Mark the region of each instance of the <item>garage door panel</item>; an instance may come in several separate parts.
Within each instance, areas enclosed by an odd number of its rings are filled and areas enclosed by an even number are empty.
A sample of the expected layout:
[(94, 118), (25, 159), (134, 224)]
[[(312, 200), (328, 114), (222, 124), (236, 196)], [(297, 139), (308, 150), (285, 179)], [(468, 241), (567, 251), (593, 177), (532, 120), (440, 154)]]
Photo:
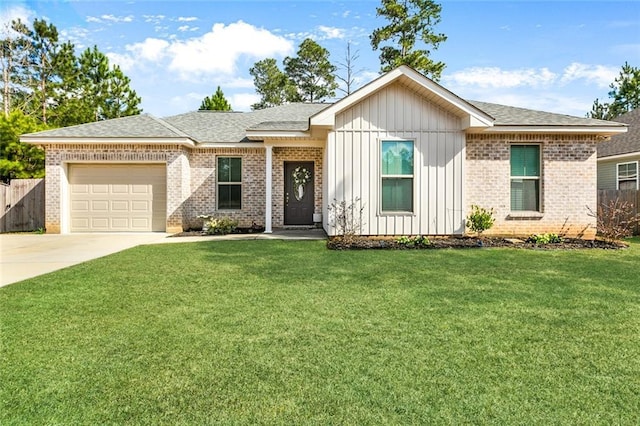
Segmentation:
[(150, 195), (152, 192), (152, 188), (156, 185), (131, 185), (131, 193), (136, 194), (145, 194)]
[(135, 200), (131, 202), (131, 206), (130, 208), (132, 212), (143, 213), (152, 212), (152, 207), (151, 209), (152, 203), (149, 201), (139, 200)]
[(109, 201), (107, 200), (92, 200), (91, 203), (91, 208), (89, 212), (92, 213), (104, 213), (109, 211)]
[(111, 187), (111, 193), (114, 194), (127, 194), (130, 192), (129, 187), (129, 185), (123, 184), (112, 184)]
[(89, 192), (89, 185), (76, 184), (78, 185), (73, 185), (71, 188), (71, 193), (74, 194), (88, 194)]
[(110, 211), (116, 213), (126, 213), (130, 211), (130, 205), (129, 201), (125, 200), (112, 200), (110, 204)]
[(74, 200), (71, 204), (71, 211), (72, 213), (77, 212), (89, 212), (89, 206), (90, 204), (88, 200)]
[(164, 165), (124, 165), (89, 164), (85, 165), (70, 165), (69, 177), (70, 175), (71, 232), (144, 231), (164, 231), (166, 224), (166, 169)]
[(109, 192), (109, 185), (105, 184), (92, 184), (94, 185), (89, 185), (89, 193), (92, 194), (108, 194)]
[(97, 231), (108, 231), (109, 229), (109, 225), (110, 221), (108, 217), (93, 217), (91, 218), (90, 219), (90, 230)]
[(71, 222), (71, 225), (72, 229), (83, 230), (89, 230), (90, 228), (90, 222), (88, 218), (82, 217), (84, 218), (73, 218)]

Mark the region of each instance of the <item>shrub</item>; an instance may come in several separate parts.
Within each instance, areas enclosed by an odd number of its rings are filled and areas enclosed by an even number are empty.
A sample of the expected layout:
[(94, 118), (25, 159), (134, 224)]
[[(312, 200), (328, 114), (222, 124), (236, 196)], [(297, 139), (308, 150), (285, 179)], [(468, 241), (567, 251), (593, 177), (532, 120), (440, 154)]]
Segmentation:
[(493, 207), (489, 210), (483, 208), (476, 205), (471, 205), (472, 209), (471, 213), (466, 217), (467, 221), (466, 226), (479, 235), (483, 232), (491, 228), (495, 221)]
[(556, 244), (562, 243), (564, 240), (564, 238), (554, 233), (547, 233), (543, 234), (534, 234), (530, 236), (527, 240), (527, 242), (533, 243), (537, 245)]
[(611, 200), (607, 203), (602, 203), (598, 205), (597, 212), (593, 212), (588, 206), (588, 215), (596, 218), (597, 228), (597, 233), (606, 240), (612, 242), (631, 236), (635, 226), (640, 223), (640, 214), (633, 214), (634, 207), (631, 203), (616, 198), (615, 200)]
[(430, 246), (431, 242), (428, 237), (424, 236), (402, 236), (397, 238), (396, 242), (408, 248), (421, 248)]
[(204, 235), (223, 235), (231, 233), (236, 230), (238, 225), (238, 221), (227, 217), (216, 218), (211, 216), (205, 215), (201, 215), (197, 217), (204, 219), (202, 231)]
[(360, 198), (356, 197), (349, 205), (345, 200), (339, 202), (335, 200), (328, 206), (329, 215), (329, 224), (336, 230), (336, 234), (347, 240), (353, 240), (355, 236), (361, 234), (363, 224), (364, 226), (363, 217), (364, 205), (360, 204)]

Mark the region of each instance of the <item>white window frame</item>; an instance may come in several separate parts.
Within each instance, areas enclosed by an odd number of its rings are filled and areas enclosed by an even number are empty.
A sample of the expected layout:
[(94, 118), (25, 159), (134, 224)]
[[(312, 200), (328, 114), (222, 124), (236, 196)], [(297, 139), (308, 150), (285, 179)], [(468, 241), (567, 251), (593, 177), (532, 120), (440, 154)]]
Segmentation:
[[(634, 164), (636, 168), (636, 175), (635, 179), (636, 183), (635, 188), (636, 190), (640, 189), (640, 161), (631, 161), (629, 162), (616, 163), (616, 189), (620, 191), (620, 182), (621, 178), (619, 174), (619, 166), (625, 165)], [(622, 181), (630, 181), (633, 179), (627, 178), (623, 178)]]
[[(387, 137), (389, 138), (380, 138), (378, 141), (378, 149), (379, 161), (378, 159), (379, 178), (378, 182), (379, 186), (378, 190), (379, 198), (378, 209), (379, 215), (390, 216), (403, 216), (415, 214), (416, 204), (416, 187), (415, 183), (416, 171), (416, 140), (403, 138)], [(382, 146), (384, 142), (411, 142), (413, 149), (413, 173), (410, 175), (386, 175), (382, 173)], [(383, 198), (382, 194), (383, 190), (383, 185), (382, 183), (384, 178), (391, 178), (412, 179), (412, 207), (411, 211), (395, 210), (383, 210)]]
[[(216, 168), (215, 172), (216, 182), (216, 209), (222, 211), (238, 211), (242, 210), (244, 189), (243, 184), (243, 180), (244, 172), (243, 174), (244, 162), (242, 156), (232, 155), (218, 155), (215, 160)], [(235, 159), (240, 159), (241, 163), (241, 178), (240, 182), (221, 182), (218, 180), (219, 166), (219, 160), (224, 158)], [(220, 196), (219, 185), (240, 185), (240, 208), (220, 208), (219, 204)]]
[[(530, 212), (542, 213), (543, 208), (542, 203), (542, 185), (543, 163), (542, 164), (543, 149), (542, 144), (536, 143), (512, 143), (509, 147), (509, 168), (510, 172), (509, 187), (509, 196), (510, 200), (509, 203), (510, 211), (515, 213)], [(511, 176), (511, 149), (515, 146), (539, 146), (539, 165), (539, 176)], [(538, 210), (511, 210), (511, 183), (514, 179), (529, 180), (538, 180)]]

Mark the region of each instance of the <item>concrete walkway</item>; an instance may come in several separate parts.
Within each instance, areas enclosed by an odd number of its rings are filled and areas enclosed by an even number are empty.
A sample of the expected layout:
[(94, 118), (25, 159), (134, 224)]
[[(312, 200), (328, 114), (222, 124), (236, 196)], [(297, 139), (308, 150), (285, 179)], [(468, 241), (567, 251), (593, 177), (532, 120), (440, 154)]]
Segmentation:
[(172, 237), (165, 233), (93, 233), (71, 234), (47, 234), (41, 235), (29, 233), (0, 234), (0, 287), (114, 253), (143, 244), (180, 243), (206, 241), (275, 239), (298, 240), (314, 240), (327, 238), (322, 229), (311, 230), (278, 230), (271, 234), (238, 234), (222, 236), (204, 236)]

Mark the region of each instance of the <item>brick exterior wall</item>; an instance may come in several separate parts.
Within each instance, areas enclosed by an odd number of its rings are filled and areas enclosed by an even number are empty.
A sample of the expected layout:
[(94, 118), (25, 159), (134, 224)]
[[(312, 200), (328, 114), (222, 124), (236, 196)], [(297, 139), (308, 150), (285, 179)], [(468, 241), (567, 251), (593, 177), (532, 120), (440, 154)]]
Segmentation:
[[(218, 149), (195, 149), (190, 153), (191, 187), (191, 194), (185, 206), (188, 218), (185, 228), (200, 228), (203, 221), (196, 216), (205, 214), (220, 217), (230, 217), (238, 221), (240, 227), (249, 227), (254, 223), (264, 227), (265, 209), (265, 150), (261, 148), (220, 148)], [(242, 157), (242, 197), (240, 210), (217, 210), (217, 157)]]
[[(61, 233), (62, 208), (62, 186), (68, 178), (65, 174), (68, 165), (76, 163), (162, 163), (166, 164), (167, 184), (167, 233), (202, 227), (202, 220), (196, 216), (206, 214), (231, 217), (239, 221), (239, 226), (248, 227), (254, 223), (264, 227), (265, 211), (265, 150), (261, 148), (241, 148), (191, 149), (176, 145), (86, 145), (56, 144), (45, 146), (46, 189), (45, 225), (48, 233)], [(322, 148), (274, 148), (273, 157), (272, 226), (283, 227), (284, 207), (284, 161), (314, 161), (315, 213), (322, 212)], [(242, 157), (242, 208), (238, 210), (217, 210), (217, 194), (217, 160), (218, 156)]]
[[(589, 216), (587, 206), (595, 212), (597, 203), (596, 178), (596, 148), (597, 140), (595, 136), (572, 135), (567, 136), (553, 135), (485, 135), (467, 134), (466, 139), (466, 171), (465, 184), (467, 213), (471, 210), (471, 204), (495, 210), (496, 221), (492, 229), (485, 233), (495, 235), (526, 236), (536, 233), (565, 233), (569, 236), (581, 236), (592, 239), (595, 235), (595, 218)], [(540, 183), (541, 199), (540, 214), (529, 216), (510, 211), (510, 148), (511, 144), (539, 144), (541, 148), (541, 179)]]
[(313, 176), (314, 178), (314, 214), (322, 214), (322, 191), (323, 149), (310, 147), (290, 148), (281, 148), (277, 147), (273, 149), (273, 164), (272, 215), (272, 222), (274, 227), (284, 227), (284, 178), (284, 166), (285, 162), (294, 161), (314, 161), (314, 166)]

